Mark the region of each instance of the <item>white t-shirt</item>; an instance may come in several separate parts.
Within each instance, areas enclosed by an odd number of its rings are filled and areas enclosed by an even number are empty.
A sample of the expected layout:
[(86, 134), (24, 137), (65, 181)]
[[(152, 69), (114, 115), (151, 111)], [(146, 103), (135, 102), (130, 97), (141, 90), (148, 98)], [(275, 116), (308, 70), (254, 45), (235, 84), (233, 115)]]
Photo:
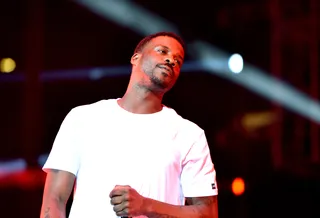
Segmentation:
[(116, 216), (110, 203), (109, 193), (117, 185), (129, 185), (136, 190), (143, 196), (174, 205), (184, 205), (184, 197), (193, 197), (217, 195), (216, 176), (205, 134), (203, 130), (192, 122), (181, 117), (172, 109), (165, 106), (160, 112), (149, 114), (136, 114), (128, 112), (119, 106), (116, 99), (102, 100), (89, 105), (79, 106), (71, 110), (62, 123), (55, 140), (48, 158), (42, 170), (53, 169), (64, 170), (76, 175), (76, 183), (73, 201), (69, 218), (89, 217), (110, 218)]

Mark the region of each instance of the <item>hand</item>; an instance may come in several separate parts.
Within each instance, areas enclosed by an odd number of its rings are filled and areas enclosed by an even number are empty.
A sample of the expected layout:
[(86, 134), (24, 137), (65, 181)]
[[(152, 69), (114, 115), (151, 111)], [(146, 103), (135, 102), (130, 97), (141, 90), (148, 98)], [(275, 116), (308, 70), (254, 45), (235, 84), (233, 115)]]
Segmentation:
[(114, 189), (111, 191), (109, 196), (111, 199), (110, 201), (117, 216), (136, 216), (143, 215), (145, 212), (145, 202), (146, 198), (142, 196), (134, 189), (129, 186), (122, 186), (116, 185)]

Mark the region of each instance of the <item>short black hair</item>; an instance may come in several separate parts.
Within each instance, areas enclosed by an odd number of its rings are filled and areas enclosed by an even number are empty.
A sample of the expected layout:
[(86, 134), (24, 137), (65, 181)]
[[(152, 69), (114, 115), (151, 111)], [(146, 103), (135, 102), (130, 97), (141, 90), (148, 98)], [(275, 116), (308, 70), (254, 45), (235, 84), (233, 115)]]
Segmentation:
[(162, 31), (164, 32), (158, 32), (147, 36), (140, 41), (136, 47), (134, 51), (134, 53), (138, 53), (142, 51), (147, 44), (153, 39), (159, 36), (167, 36), (175, 39), (180, 43), (183, 48), (184, 52), (185, 52), (186, 49), (185, 44), (183, 40), (180, 36), (173, 32), (168, 32)]

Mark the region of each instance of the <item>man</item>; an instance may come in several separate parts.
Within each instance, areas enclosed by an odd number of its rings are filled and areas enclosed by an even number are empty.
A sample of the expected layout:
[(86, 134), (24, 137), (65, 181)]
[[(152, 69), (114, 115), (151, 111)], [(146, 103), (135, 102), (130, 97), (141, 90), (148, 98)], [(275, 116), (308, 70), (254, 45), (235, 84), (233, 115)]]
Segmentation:
[(49, 218), (65, 217), (65, 206), (74, 186), (74, 196), (69, 218), (92, 217), (140, 217), (156, 218), (165, 217), (185, 218), (202, 217), (218, 218), (217, 187), (215, 173), (204, 131), (195, 124), (181, 117), (172, 109), (162, 104), (163, 95), (174, 85), (180, 73), (185, 54), (183, 41), (176, 34), (168, 32), (159, 32), (143, 39), (137, 46), (131, 59), (132, 69), (129, 85), (123, 98), (104, 100), (88, 105), (80, 106), (71, 110), (63, 122), (57, 135), (48, 159), (43, 168), (48, 173), (44, 189), (41, 218)]

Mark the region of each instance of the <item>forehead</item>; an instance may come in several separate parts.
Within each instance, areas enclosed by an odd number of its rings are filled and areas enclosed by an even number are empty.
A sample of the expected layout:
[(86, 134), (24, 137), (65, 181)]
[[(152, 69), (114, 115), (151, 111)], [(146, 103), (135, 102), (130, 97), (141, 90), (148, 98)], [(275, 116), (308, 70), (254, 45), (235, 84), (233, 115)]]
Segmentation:
[(184, 51), (182, 45), (174, 38), (167, 36), (159, 36), (155, 38), (154, 38), (150, 41), (149, 45), (153, 47), (158, 46), (164, 46), (168, 47), (171, 51), (171, 52), (176, 53), (182, 56), (184, 56)]

